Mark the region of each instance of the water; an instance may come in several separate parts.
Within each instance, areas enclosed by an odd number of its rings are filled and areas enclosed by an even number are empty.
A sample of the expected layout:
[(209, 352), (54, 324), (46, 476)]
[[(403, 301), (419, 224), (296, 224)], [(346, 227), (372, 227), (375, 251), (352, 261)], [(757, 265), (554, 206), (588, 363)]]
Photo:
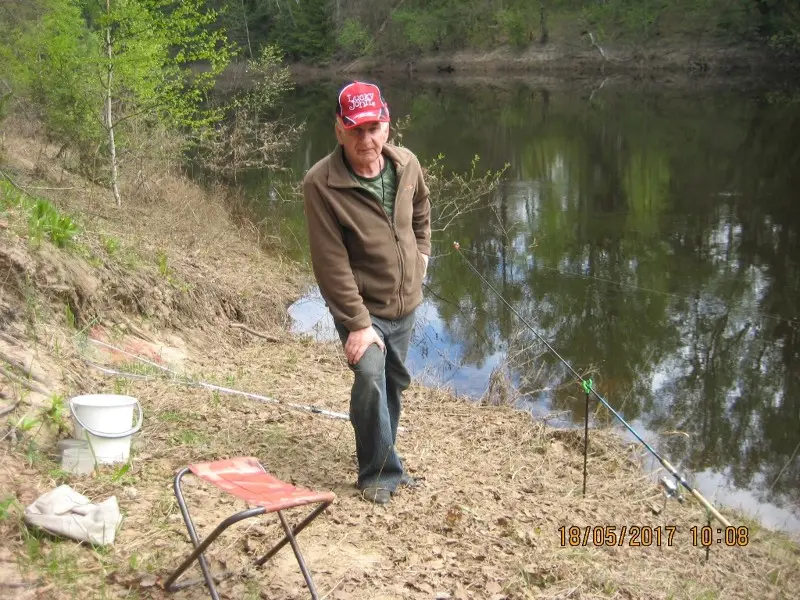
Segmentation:
[[(509, 376), (526, 395), (521, 404), (560, 425), (582, 425), (584, 398), (564, 367), (474, 275), (450, 244), (459, 240), (467, 258), (577, 371), (592, 377), (599, 392), (712, 501), (744, 509), (770, 527), (800, 534), (800, 234), (800, 140), (800, 103), (788, 87), (699, 83), (673, 86), (613, 81), (531, 84), (517, 81), (462, 84), (442, 82), (381, 82), (395, 117), (412, 115), (402, 139), (426, 163), (442, 152), (445, 167), (464, 173), (477, 153), (481, 170), (510, 164), (505, 181), (486, 205), (433, 235), (433, 254), (410, 361), (413, 372), (426, 381), (449, 385), (462, 395), (483, 396), (494, 368), (509, 364)], [(337, 83), (319, 83), (299, 88), (283, 107), (307, 126), (289, 162), (297, 177), (333, 148), (332, 105)], [(302, 206), (270, 197), (267, 177), (253, 174), (245, 184), (268, 228), (282, 238), (285, 253), (297, 260), (308, 261)], [(291, 309), (297, 331), (315, 331), (324, 339), (335, 339), (329, 318), (314, 290)]]

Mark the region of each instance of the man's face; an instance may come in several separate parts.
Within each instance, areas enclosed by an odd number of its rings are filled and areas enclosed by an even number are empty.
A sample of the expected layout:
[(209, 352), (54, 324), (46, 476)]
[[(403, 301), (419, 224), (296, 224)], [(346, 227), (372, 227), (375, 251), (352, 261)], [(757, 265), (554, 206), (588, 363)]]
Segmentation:
[(335, 128), (338, 141), (344, 148), (348, 161), (357, 166), (368, 167), (377, 161), (388, 138), (389, 130), (388, 123), (372, 122), (363, 124), (346, 130), (340, 125)]

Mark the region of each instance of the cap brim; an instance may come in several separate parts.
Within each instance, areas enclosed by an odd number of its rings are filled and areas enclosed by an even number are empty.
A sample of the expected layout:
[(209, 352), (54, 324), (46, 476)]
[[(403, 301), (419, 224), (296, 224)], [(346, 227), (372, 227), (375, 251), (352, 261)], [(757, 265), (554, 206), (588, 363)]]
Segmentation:
[(344, 129), (350, 129), (367, 123), (380, 122), (390, 122), (390, 116), (386, 110), (370, 110), (346, 116), (342, 116), (341, 119)]

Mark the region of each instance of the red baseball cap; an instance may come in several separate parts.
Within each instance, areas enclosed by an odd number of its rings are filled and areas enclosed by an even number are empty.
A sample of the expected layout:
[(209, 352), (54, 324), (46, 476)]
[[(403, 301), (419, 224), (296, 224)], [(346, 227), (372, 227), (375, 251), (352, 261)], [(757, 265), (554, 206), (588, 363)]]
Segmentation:
[(388, 106), (383, 97), (377, 85), (355, 81), (343, 87), (339, 94), (337, 105), (337, 115), (341, 117), (344, 128), (349, 129), (370, 122), (389, 122), (390, 118)]

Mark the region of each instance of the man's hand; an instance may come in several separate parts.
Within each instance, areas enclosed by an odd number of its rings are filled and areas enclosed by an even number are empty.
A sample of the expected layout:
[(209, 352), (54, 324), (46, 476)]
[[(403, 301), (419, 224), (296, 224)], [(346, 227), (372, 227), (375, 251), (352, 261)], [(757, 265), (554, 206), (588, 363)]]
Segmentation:
[(385, 346), (381, 338), (373, 327), (369, 327), (358, 330), (351, 331), (344, 346), (344, 350), (349, 363), (354, 365), (359, 361), (370, 345), (374, 343), (378, 345), (381, 350), (385, 352)]

